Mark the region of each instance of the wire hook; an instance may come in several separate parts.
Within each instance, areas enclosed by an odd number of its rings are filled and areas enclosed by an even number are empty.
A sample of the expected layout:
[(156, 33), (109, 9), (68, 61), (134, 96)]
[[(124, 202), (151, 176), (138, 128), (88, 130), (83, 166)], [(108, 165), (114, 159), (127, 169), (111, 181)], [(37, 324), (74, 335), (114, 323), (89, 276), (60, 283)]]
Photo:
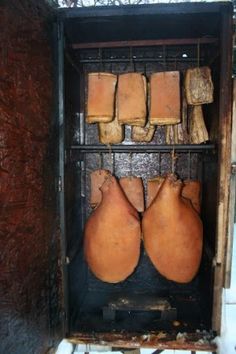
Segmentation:
[(101, 170), (103, 167), (103, 154), (101, 151), (99, 154), (99, 169)]
[(100, 73), (103, 69), (102, 54), (102, 48), (99, 48), (99, 71)]
[(130, 54), (129, 52), (130, 56), (130, 65), (131, 71), (135, 71), (134, 68), (135, 70), (134, 65), (133, 54), (133, 50), (131, 46), (130, 49)]
[(163, 45), (163, 64), (165, 70), (166, 68), (166, 47), (167, 46)]
[(191, 152), (189, 149), (188, 154), (188, 180), (192, 179), (191, 178)]
[(199, 69), (200, 65), (200, 39), (198, 39), (197, 48), (197, 66)]
[(173, 148), (171, 152), (171, 173), (173, 174), (175, 173), (176, 165), (177, 156), (175, 152), (175, 148), (173, 145)]
[(132, 177), (132, 152), (130, 152), (129, 155), (129, 176)]

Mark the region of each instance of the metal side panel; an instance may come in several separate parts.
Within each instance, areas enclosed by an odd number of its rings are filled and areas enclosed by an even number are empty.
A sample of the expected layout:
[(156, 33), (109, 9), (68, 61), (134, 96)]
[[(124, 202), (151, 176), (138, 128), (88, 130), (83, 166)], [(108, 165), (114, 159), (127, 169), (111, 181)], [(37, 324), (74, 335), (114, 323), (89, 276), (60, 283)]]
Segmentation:
[(234, 224), (235, 209), (236, 187), (236, 77), (233, 80), (233, 92), (232, 127), (232, 131), (231, 154), (231, 174), (230, 187), (229, 206), (228, 211), (229, 209), (228, 220), (227, 241), (226, 252), (225, 271), (224, 288), (230, 288), (231, 280), (232, 255), (233, 244)]

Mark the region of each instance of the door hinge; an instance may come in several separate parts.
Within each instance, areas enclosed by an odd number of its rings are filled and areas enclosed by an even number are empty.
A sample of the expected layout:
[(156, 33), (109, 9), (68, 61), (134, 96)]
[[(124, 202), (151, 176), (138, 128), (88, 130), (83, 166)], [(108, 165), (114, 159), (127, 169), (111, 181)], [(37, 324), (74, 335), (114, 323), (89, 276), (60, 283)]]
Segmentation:
[(236, 162), (235, 162), (231, 164), (231, 172), (234, 176), (236, 173)]
[(60, 175), (58, 178), (58, 187), (57, 185), (58, 192), (61, 192), (62, 190), (62, 179)]

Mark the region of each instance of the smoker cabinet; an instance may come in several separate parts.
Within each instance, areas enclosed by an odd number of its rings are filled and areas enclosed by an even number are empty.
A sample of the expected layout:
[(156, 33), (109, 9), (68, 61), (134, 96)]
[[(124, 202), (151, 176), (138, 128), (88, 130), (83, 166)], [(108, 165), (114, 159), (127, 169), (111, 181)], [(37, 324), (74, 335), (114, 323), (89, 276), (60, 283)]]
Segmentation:
[[(40, 150), (42, 139), (40, 135), (36, 138), (47, 174), (42, 183), (44, 200), (49, 201), (50, 220), (47, 213), (40, 213), (40, 220), (47, 232), (47, 237), (40, 236), (44, 243), (43, 253), (32, 244), (31, 253), (37, 255), (38, 265), (32, 274), (31, 282), (46, 270), (49, 281), (40, 283), (40, 289), (48, 294), (44, 303), (43, 314), (37, 313), (39, 318), (49, 324), (39, 333), (39, 329), (28, 342), (35, 338), (32, 352), (40, 352), (36, 345), (45, 328), (49, 329), (40, 345), (46, 347), (53, 346), (52, 339), (66, 337), (73, 343), (100, 344), (118, 348), (134, 348), (179, 349), (215, 351), (214, 337), (220, 335), (222, 289), (229, 286), (232, 239), (233, 201), (235, 184), (234, 167), (235, 156), (232, 133), (235, 128), (232, 120), (232, 5), (229, 1), (206, 3), (155, 4), (151, 5), (59, 9), (48, 12), (37, 11), (37, 16), (43, 23), (45, 16), (53, 26), (53, 39), (49, 42), (49, 34), (45, 31), (38, 47), (39, 70), (54, 70), (55, 113), (53, 120), (50, 111), (53, 106), (52, 95), (49, 100), (39, 101), (40, 113), (45, 119), (48, 129), (44, 139), (47, 143), (47, 149)], [(101, 167), (109, 169), (118, 177), (132, 173), (143, 178), (145, 184), (147, 179), (158, 174), (164, 175), (171, 170), (173, 148), (177, 157), (175, 171), (182, 178), (200, 179), (202, 186), (202, 217), (204, 228), (204, 246), (200, 269), (194, 280), (187, 284), (179, 284), (166, 280), (155, 270), (142, 247), (140, 261), (134, 273), (122, 283), (110, 284), (98, 280), (89, 270), (83, 256), (83, 227), (91, 212), (89, 203), (91, 171)], [(101, 71), (117, 73), (140, 72), (149, 77), (152, 72), (175, 70), (180, 71), (182, 79), (186, 69), (198, 66), (210, 66), (214, 85), (214, 103), (204, 106), (204, 116), (210, 139), (206, 144), (166, 145), (163, 127), (158, 127), (151, 143), (131, 143), (130, 128), (126, 126), (124, 143), (109, 147), (99, 144), (97, 126), (85, 124), (88, 73)], [(28, 313), (35, 312), (37, 307), (36, 295), (27, 290), (27, 297), (34, 305)], [(39, 80), (45, 92), (54, 92), (42, 74)], [(43, 48), (45, 41), (54, 54), (50, 56)], [(34, 134), (39, 127), (34, 122), (28, 130)], [(25, 242), (18, 254), (27, 255)], [(31, 32), (34, 41), (39, 28), (37, 20), (36, 30)], [(60, 237), (60, 247), (55, 246), (56, 235)], [(57, 326), (62, 326), (63, 330), (56, 338)], [(36, 120), (33, 109), (28, 119)], [(36, 315), (31, 322), (37, 326)], [(32, 103), (38, 95), (31, 95)], [(29, 66), (25, 69), (30, 72), (34, 69)], [(8, 332), (8, 342), (12, 338)], [(26, 270), (19, 268), (22, 274)], [(27, 5), (29, 13), (32, 8)]]

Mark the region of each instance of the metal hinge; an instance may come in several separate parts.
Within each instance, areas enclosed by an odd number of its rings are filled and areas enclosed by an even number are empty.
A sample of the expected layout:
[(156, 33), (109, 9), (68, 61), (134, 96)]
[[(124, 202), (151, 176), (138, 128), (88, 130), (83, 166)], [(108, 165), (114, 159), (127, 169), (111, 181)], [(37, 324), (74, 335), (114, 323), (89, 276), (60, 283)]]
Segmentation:
[(231, 164), (231, 172), (232, 174), (236, 174), (236, 162), (235, 162)]
[(62, 179), (60, 175), (58, 178), (58, 192), (61, 192), (62, 190)]

